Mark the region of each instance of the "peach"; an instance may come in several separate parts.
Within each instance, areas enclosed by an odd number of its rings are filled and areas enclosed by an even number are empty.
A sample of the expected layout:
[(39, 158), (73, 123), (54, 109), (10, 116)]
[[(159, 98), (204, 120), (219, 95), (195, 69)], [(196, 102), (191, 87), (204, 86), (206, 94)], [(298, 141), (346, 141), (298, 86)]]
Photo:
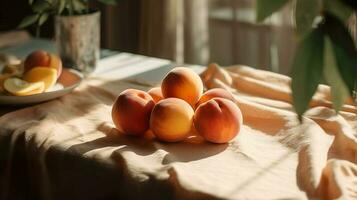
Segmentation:
[(187, 138), (190, 133), (192, 127), (193, 119), (194, 112), (192, 108), (188, 103), (183, 100), (176, 98), (168, 98), (162, 100), (156, 104), (152, 112), (150, 120), (150, 128), (158, 139), (162, 141), (169, 142), (176, 142), (181, 141)]
[(36, 50), (27, 56), (24, 62), (24, 69), (26, 73), (28, 71), (35, 67), (46, 67), (53, 68), (57, 70), (57, 76), (58, 78), (61, 74), (62, 70), (62, 62), (60, 58), (57, 55), (51, 54), (45, 51), (41, 50)]
[(153, 87), (155, 88), (151, 88), (148, 92), (148, 94), (152, 97), (155, 102), (156, 103), (163, 99), (163, 94), (162, 96), (161, 88), (159, 87)]
[(148, 94), (146, 92), (134, 89), (128, 89), (120, 93), (112, 107), (112, 119), (117, 129), (118, 129), (129, 135), (141, 135), (145, 133), (149, 129), (150, 115), (155, 103), (151, 96)]
[(222, 88), (215, 88), (207, 91), (202, 95), (196, 105), (196, 108), (201, 104), (213, 98), (217, 97), (224, 98), (230, 100), (235, 103), (236, 103), (236, 101), (234, 97), (231, 92), (228, 91)]
[(31, 83), (36, 82), (44, 82), (45, 87), (44, 89), (46, 90), (55, 85), (55, 84), (57, 80), (57, 70), (53, 69), (54, 68), (42, 67), (35, 67), (33, 68), (24, 74), (23, 79), (26, 81)]
[(203, 85), (202, 81), (198, 75), (191, 69), (183, 67), (177, 67), (170, 71), (162, 81), (161, 90), (164, 98), (173, 97), (183, 99), (193, 107), (194, 107), (201, 95), (203, 91)]
[(233, 139), (240, 131), (243, 121), (241, 112), (237, 105), (231, 101), (223, 98), (216, 97), (201, 104), (196, 110), (194, 117), (194, 125), (198, 133), (204, 138), (208, 141), (215, 143), (226, 143)]

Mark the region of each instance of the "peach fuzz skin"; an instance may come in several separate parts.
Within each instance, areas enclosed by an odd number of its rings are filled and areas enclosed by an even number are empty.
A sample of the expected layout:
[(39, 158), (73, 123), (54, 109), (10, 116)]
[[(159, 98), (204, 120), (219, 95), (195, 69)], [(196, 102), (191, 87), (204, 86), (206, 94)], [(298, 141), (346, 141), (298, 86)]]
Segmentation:
[(62, 63), (61, 59), (57, 56), (53, 54), (51, 54), (45, 51), (41, 50), (36, 50), (27, 56), (24, 62), (24, 66), (25, 72), (30, 71), (32, 68), (37, 67), (48, 67), (53, 68), (57, 70), (57, 78), (61, 75), (62, 69)]
[(191, 132), (194, 112), (191, 106), (186, 102), (180, 99), (176, 98), (168, 98), (162, 100), (156, 104), (152, 112), (150, 120), (150, 128), (158, 140), (166, 142), (177, 142), (186, 139)]
[(152, 97), (155, 102), (156, 103), (163, 99), (164, 99), (161, 91), (161, 87), (153, 87), (155, 88), (151, 88), (148, 92), (148, 94)]
[(209, 100), (213, 98), (218, 97), (230, 100), (235, 103), (236, 103), (236, 101), (234, 97), (231, 92), (228, 91), (224, 89), (220, 88), (214, 88), (209, 90), (204, 93), (203, 94), (200, 98), (196, 105), (196, 108), (201, 104), (208, 101)]
[(194, 117), (194, 125), (198, 133), (204, 138), (208, 141), (214, 143), (226, 143), (233, 139), (240, 132), (242, 125), (243, 120), (241, 112), (237, 105), (231, 101), (223, 98), (214, 98), (202, 104), (197, 108)]
[(112, 108), (112, 118), (113, 122), (117, 129), (122, 130), (125, 134), (134, 135), (140, 135), (145, 133), (149, 129), (150, 115), (155, 103), (151, 96), (148, 94), (146, 92), (134, 89), (127, 89), (120, 94), (117, 98)]
[(161, 90), (164, 98), (168, 98), (173, 97), (185, 100), (188, 104), (189, 103), (193, 108), (202, 94), (203, 90), (203, 85), (202, 81), (198, 75), (192, 70), (188, 68), (182, 67), (177, 67), (170, 71), (163, 80), (161, 86)]

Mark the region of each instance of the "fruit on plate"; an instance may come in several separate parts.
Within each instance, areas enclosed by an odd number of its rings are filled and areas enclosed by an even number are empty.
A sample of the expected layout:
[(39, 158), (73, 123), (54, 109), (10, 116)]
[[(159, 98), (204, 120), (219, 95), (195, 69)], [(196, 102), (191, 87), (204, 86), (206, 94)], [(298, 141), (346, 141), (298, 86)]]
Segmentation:
[(177, 67), (170, 71), (163, 80), (161, 86), (161, 90), (164, 98), (174, 97), (179, 98), (184, 100), (188, 103), (193, 107), (194, 107), (201, 95), (203, 91), (203, 84), (199, 76), (191, 69), (183, 67)]
[(45, 67), (52, 68), (56, 70), (57, 70), (57, 78), (61, 75), (62, 69), (62, 62), (60, 58), (57, 55), (51, 54), (45, 51), (41, 50), (36, 50), (27, 56), (24, 62), (24, 67), (25, 73), (31, 70), (32, 68), (42, 66), (40, 67)]
[(57, 80), (57, 70), (47, 67), (35, 67), (25, 73), (23, 77), (23, 81), (24, 80), (31, 83), (36, 82), (43, 82), (45, 87), (45, 91), (54, 85), (56, 85), (55, 84)]
[(207, 91), (202, 95), (196, 105), (196, 108), (201, 104), (213, 98), (218, 97), (224, 98), (230, 100), (234, 102), (236, 102), (235, 98), (234, 97), (231, 92), (228, 91), (222, 88), (215, 88)]
[(177, 142), (186, 139), (190, 132), (192, 127), (193, 119), (194, 112), (192, 108), (188, 103), (181, 99), (175, 98), (168, 98), (164, 99), (157, 103), (153, 109), (150, 119), (150, 128), (158, 139), (162, 141), (169, 142)]
[(2, 73), (4, 74), (0, 74), (0, 92), (3, 92), (4, 90), (4, 84), (5, 80), (14, 76), (16, 75), (13, 73)]
[(118, 129), (129, 135), (140, 135), (146, 132), (149, 128), (150, 115), (155, 103), (151, 96), (148, 94), (146, 92), (134, 89), (127, 89), (120, 94), (113, 105), (112, 110), (112, 119), (117, 129)]
[(1, 73), (4, 74), (11, 74), (15, 76), (15, 75), (17, 76), (21, 76), (23, 72), (23, 67), (22, 63), (18, 63), (20, 64), (9, 65), (5, 65)]
[(161, 87), (153, 87), (155, 88), (151, 88), (148, 92), (148, 94), (152, 97), (155, 102), (156, 103), (163, 99), (163, 96), (161, 91)]
[(233, 139), (241, 130), (243, 118), (240, 110), (236, 104), (229, 100), (222, 98), (216, 97), (205, 102), (198, 106), (194, 115), (194, 125), (198, 133), (204, 138), (208, 141), (214, 143), (226, 143)]
[(30, 83), (26, 81), (22, 80), (18, 78), (9, 78), (4, 81), (4, 89), (10, 93), (17, 96), (24, 96), (42, 93), (44, 91), (45, 87), (44, 82), (36, 82)]

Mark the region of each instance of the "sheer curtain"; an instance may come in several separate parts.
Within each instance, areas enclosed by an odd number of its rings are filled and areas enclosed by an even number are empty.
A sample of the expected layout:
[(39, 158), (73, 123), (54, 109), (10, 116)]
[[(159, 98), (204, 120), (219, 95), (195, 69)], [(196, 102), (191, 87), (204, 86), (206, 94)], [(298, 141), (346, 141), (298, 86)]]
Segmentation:
[(255, 22), (255, 0), (210, 0), (210, 48), (210, 60), (218, 62), (224, 65), (239, 64), (243, 64), (258, 68), (275, 71), (286, 74), (289, 70), (289, 66), (293, 55), (296, 43), (292, 27), (291, 10), (289, 6), (284, 7), (281, 12), (275, 14), (263, 23), (259, 24)]
[(140, 30), (140, 52), (144, 54), (172, 59), (179, 63), (189, 63), (206, 64), (209, 58), (208, 17), (208, 0), (155, 0), (153, 1), (142, 1), (141, 29)]
[(289, 74), (289, 68), (296, 44), (292, 26), (291, 14), (291, 10), (288, 5), (280, 12), (274, 15), (260, 25), (255, 23), (255, 0), (154, 0), (152, 1), (142, 1), (141, 10), (140, 45), (140, 52), (147, 55), (162, 57), (174, 60), (179, 63), (186, 63), (201, 64), (205, 65), (210, 62), (216, 62), (222, 65), (243, 64), (258, 68), (270, 70), (286, 74)]

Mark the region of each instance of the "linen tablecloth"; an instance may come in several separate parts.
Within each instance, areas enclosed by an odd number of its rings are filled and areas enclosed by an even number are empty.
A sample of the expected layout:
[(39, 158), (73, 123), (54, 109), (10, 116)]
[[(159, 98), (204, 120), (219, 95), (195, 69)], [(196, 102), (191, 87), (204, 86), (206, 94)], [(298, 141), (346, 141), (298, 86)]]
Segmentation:
[(129, 87), (147, 90), (149, 84), (133, 84), (136, 79), (119, 80), (94, 77), (85, 82), (74, 92), (58, 99), (3, 115), (0, 120), (0, 199), (337, 199), (357, 199), (357, 112), (355, 102), (348, 101), (338, 115), (332, 110), (328, 86), (321, 85), (311, 104), (311, 107), (303, 117), (303, 124), (299, 123), (291, 105), (290, 78), (280, 75), (243, 66), (236, 66), (221, 68), (216, 65), (211, 65), (200, 75), (207, 88), (221, 87), (233, 92), (242, 111), (245, 125), (238, 136), (231, 143), (218, 145), (205, 142), (199, 137), (192, 137), (181, 143), (160, 143), (149, 133), (142, 138), (125, 136), (114, 128), (111, 118), (111, 106), (117, 94)]

